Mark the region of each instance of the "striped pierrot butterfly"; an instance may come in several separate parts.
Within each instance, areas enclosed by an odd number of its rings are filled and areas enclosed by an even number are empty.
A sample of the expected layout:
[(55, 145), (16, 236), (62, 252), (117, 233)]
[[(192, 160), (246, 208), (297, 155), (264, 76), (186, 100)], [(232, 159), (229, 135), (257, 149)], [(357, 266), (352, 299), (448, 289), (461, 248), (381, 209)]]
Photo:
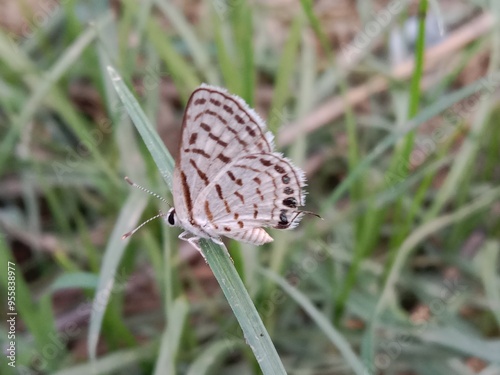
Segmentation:
[[(174, 206), (165, 214), (155, 216), (163, 218), (168, 225), (181, 227), (185, 231), (178, 237), (189, 242), (199, 249), (197, 242), (199, 238), (209, 238), (220, 244), (222, 236), (257, 245), (261, 245), (274, 240), (263, 228), (291, 229), (297, 226), (304, 213), (311, 213), (297, 209), (305, 204), (305, 177), (303, 172), (280, 153), (274, 151), (273, 134), (266, 130), (265, 122), (240, 97), (230, 94), (223, 88), (203, 84), (192, 93), (187, 105), (182, 124), (181, 140), (173, 177), (173, 194)], [(128, 237), (143, 225), (123, 236)]]

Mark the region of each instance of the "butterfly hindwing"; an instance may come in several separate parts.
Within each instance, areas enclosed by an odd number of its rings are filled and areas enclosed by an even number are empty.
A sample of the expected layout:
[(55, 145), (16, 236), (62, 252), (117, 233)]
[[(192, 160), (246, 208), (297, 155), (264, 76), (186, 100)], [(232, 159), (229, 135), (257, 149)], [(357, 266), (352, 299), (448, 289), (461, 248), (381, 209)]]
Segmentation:
[(294, 228), (300, 220), (297, 209), (304, 205), (305, 194), (302, 188), (305, 184), (302, 171), (297, 168), (279, 153), (258, 153), (240, 157), (220, 171), (216, 178), (207, 188), (202, 191), (195, 204), (195, 214), (199, 216), (205, 215), (213, 228), (229, 237), (233, 233), (261, 227), (272, 227), (280, 229)]

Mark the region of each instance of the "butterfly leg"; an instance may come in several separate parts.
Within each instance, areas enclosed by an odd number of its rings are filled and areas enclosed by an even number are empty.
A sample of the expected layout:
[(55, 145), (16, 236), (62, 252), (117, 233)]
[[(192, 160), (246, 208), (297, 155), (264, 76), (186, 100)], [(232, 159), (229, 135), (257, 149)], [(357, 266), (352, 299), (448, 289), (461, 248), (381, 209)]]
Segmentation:
[[(207, 259), (201, 250), (200, 243), (200, 237), (197, 236), (187, 231), (184, 231), (186, 232), (182, 232), (179, 236), (179, 239), (189, 242), (201, 255), (205, 261), (206, 264), (207, 260)], [(218, 242), (214, 239), (215, 242), (218, 243), (220, 242), (222, 245), (222, 242), (219, 238)]]
[[(203, 257), (206, 262), (206, 258), (202, 251), (199, 243), (200, 237), (197, 236), (187, 231), (185, 231), (180, 234), (178, 238), (185, 241), (189, 242)], [(212, 241), (217, 244), (224, 248), (228, 255), (230, 256), (229, 253), (226, 247), (221, 238), (211, 238)]]
[(212, 238), (212, 241), (217, 244), (221, 246), (225, 247), (225, 246), (221, 239), (219, 238)]
[(185, 231), (181, 233), (178, 238), (180, 239), (188, 242), (200, 252), (201, 252), (201, 250), (199, 244), (199, 237), (187, 231)]

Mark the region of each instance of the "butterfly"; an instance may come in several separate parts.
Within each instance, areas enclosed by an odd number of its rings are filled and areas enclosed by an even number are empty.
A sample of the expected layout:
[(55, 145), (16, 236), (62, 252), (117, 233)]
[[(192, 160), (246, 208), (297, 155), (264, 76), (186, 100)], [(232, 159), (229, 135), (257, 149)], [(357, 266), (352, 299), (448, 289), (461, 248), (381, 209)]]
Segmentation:
[(159, 214), (168, 225), (181, 227), (185, 231), (178, 237), (189, 242), (198, 249), (198, 238), (208, 238), (221, 245), (221, 236), (256, 245), (260, 245), (274, 241), (264, 228), (289, 229), (296, 227), (304, 214), (313, 214), (297, 209), (305, 204), (305, 193), (303, 189), (306, 183), (304, 172), (281, 154), (274, 151), (273, 134), (267, 130), (264, 121), (240, 97), (230, 94), (223, 88), (203, 84), (192, 93), (187, 105), (182, 124), (181, 139), (173, 177), (173, 207), (165, 214)]

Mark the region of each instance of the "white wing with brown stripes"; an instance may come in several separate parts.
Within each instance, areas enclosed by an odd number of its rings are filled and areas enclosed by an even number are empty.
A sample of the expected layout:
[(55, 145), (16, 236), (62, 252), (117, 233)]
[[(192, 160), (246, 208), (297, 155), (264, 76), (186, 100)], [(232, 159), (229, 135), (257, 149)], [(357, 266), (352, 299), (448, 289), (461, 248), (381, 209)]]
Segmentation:
[(200, 194), (195, 203), (194, 213), (195, 217), (207, 217), (209, 226), (214, 230), (228, 237), (236, 237), (232, 234), (262, 227), (272, 227), (280, 229), (292, 229), (300, 222), (301, 214), (296, 208), (303, 205), (305, 198), (302, 189), (304, 182), (303, 174), (279, 153), (259, 153), (239, 157), (220, 171), (214, 180)]
[(297, 208), (303, 205), (305, 200), (305, 193), (302, 189), (305, 184), (303, 172), (280, 154), (273, 152), (274, 147), (272, 134), (266, 131), (265, 123), (259, 117), (241, 98), (229, 94), (222, 88), (203, 85), (194, 91), (188, 103), (183, 121), (181, 142), (174, 175), (173, 187), (174, 207), (167, 216), (167, 222), (171, 225), (179, 225), (192, 234), (183, 233), (182, 238), (187, 239), (196, 246), (194, 239), (198, 237), (212, 238), (219, 241), (221, 235), (256, 244), (262, 244), (273, 240), (262, 228), (271, 226), (280, 229), (294, 228), (301, 218), (301, 212)]

